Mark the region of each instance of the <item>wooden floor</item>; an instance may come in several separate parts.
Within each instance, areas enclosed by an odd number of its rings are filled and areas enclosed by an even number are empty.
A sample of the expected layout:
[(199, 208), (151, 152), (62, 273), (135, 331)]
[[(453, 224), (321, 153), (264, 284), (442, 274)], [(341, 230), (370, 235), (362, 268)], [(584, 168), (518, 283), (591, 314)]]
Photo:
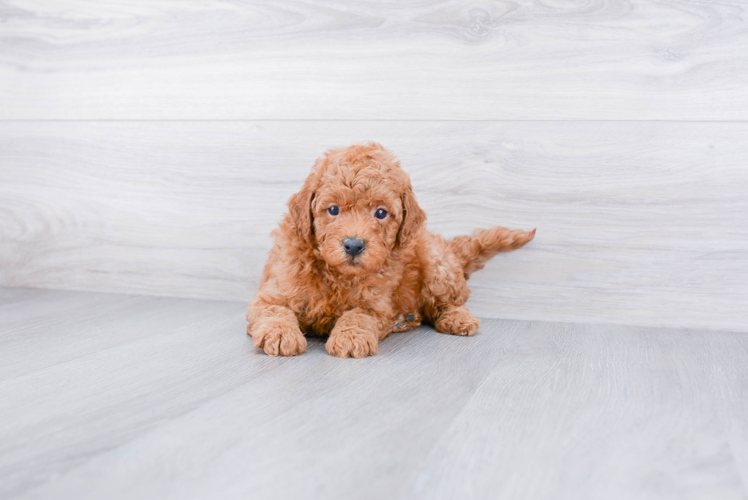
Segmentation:
[(342, 360), (326, 355), (322, 341), (311, 340), (308, 352), (298, 358), (272, 358), (257, 352), (245, 334), (244, 303), (73, 292), (0, 288), (0, 498), (130, 498), (137, 499), (194, 498), (526, 498), (539, 499), (632, 498), (746, 499), (748, 486), (748, 334), (708, 331), (488, 319), (474, 338), (447, 337), (427, 328), (385, 339), (377, 356), (361, 360)]

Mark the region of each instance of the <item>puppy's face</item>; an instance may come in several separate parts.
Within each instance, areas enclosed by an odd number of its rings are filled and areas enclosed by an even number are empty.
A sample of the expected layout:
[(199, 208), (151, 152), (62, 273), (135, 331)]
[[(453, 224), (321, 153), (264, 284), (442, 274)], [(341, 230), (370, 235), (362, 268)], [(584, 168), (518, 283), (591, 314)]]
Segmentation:
[(344, 274), (359, 275), (377, 271), (382, 265), (394, 246), (401, 223), (403, 211), (399, 192), (395, 183), (375, 167), (367, 167), (355, 172), (330, 169), (323, 177), (313, 202), (314, 232), (318, 249), (325, 262)]
[(407, 244), (411, 235), (424, 223), (425, 215), (415, 201), (408, 176), (401, 170), (396, 160), (383, 148), (375, 143), (328, 152), (318, 163), (301, 191), (292, 197), (289, 206), (298, 234), (315, 245), (316, 254), (330, 266), (342, 274), (359, 276), (378, 271), (396, 246)]

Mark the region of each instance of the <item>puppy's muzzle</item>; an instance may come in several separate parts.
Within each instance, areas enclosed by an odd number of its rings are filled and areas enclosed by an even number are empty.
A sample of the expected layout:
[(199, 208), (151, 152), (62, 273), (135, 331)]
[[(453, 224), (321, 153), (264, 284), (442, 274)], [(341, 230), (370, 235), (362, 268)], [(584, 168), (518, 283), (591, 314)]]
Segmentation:
[(346, 254), (352, 257), (356, 256), (363, 252), (365, 248), (365, 243), (363, 240), (355, 238), (346, 238), (343, 242), (343, 246)]

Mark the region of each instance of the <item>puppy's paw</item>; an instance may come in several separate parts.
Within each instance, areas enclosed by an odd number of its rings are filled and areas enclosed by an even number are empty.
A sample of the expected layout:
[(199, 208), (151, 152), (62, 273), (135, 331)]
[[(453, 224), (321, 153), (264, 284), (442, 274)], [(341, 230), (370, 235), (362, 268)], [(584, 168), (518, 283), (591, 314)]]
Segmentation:
[(441, 313), (434, 326), (438, 332), (448, 334), (463, 336), (473, 336), (477, 331), (480, 324), (479, 320), (472, 315), (465, 307), (460, 306), (447, 309)]
[(414, 312), (416, 313), (400, 314), (396, 317), (395, 324), (392, 330), (395, 333), (400, 333), (410, 331), (421, 325), (422, 318), (419, 312)]
[(367, 356), (376, 354), (378, 346), (378, 341), (377, 337), (374, 333), (369, 331), (350, 328), (334, 328), (326, 344), (326, 350), (331, 355), (343, 358), (351, 357), (356, 358), (362, 358)]
[(266, 354), (273, 356), (291, 356), (300, 354), (306, 351), (307, 341), (297, 325), (293, 325), (282, 319), (273, 318), (264, 320), (259, 322), (247, 331), (253, 338), (254, 345), (258, 348), (263, 349)]

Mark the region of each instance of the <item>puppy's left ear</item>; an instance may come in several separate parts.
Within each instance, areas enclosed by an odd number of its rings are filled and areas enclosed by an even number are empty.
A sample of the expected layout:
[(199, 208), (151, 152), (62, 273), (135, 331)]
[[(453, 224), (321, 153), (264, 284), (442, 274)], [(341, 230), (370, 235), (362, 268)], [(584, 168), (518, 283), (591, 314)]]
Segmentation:
[(318, 172), (315, 164), (315, 168), (307, 178), (301, 190), (295, 194), (291, 196), (288, 202), (289, 212), (298, 236), (303, 240), (311, 244), (313, 240), (313, 227), (312, 204), (315, 192), (318, 186)]
[(397, 237), (397, 244), (402, 247), (407, 245), (412, 241), (414, 237), (422, 228), (426, 220), (426, 215), (417, 202), (409, 181), (407, 187), (401, 198), (403, 209), (403, 219)]

